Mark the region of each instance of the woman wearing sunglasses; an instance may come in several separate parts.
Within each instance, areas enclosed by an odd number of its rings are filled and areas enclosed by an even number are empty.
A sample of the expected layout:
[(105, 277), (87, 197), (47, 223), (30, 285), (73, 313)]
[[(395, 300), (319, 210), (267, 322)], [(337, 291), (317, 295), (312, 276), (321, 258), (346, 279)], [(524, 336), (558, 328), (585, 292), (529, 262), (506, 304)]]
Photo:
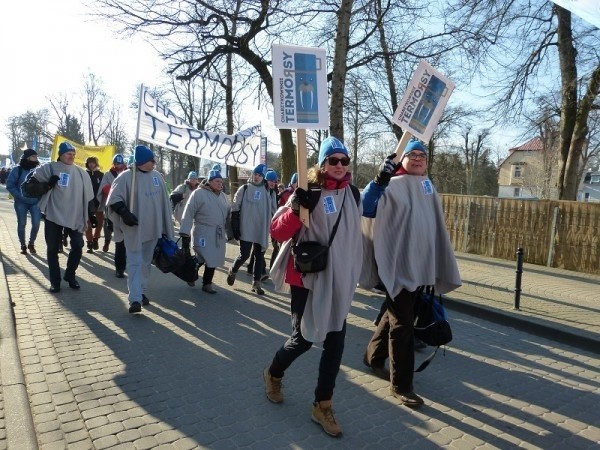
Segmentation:
[[(309, 191), (297, 187), (284, 207), (278, 210), (271, 223), (271, 234), (277, 240), (284, 243), (271, 271), (271, 276), (278, 290), (291, 293), (292, 334), (275, 354), (270, 365), (263, 370), (267, 398), (274, 403), (283, 402), (282, 381), (285, 370), (301, 355), (310, 349), (314, 342), (323, 342), (323, 348), (312, 410), (312, 420), (321, 425), (327, 434), (338, 438), (342, 432), (336, 421), (332, 408), (332, 396), (343, 353), (346, 330), (346, 319), (358, 280), (362, 259), (362, 249), (360, 225), (361, 211), (358, 189), (351, 185), (350, 160), (347, 148), (338, 138), (330, 137), (322, 141), (317, 165), (308, 171)], [(291, 252), (292, 244), (305, 241), (316, 241), (325, 246), (331, 239), (326, 268), (320, 272), (302, 274), (296, 270)], [(304, 227), (298, 215), (301, 205), (310, 211), (310, 228)]]
[[(395, 163), (396, 154), (390, 155), (382, 165), (380, 172), (374, 180), (368, 184), (362, 194), (364, 208), (363, 219), (365, 262), (360, 279), (360, 286), (369, 289), (379, 282), (385, 286), (386, 296), (386, 309), (367, 347), (363, 361), (379, 377), (387, 376), (391, 383), (391, 393), (404, 405), (414, 408), (420, 407), (425, 401), (414, 392), (413, 380), (414, 364), (414, 302), (420, 286), (435, 286), (435, 293), (444, 294), (459, 287), (461, 282), (455, 257), (445, 224), (443, 211), (436, 190), (431, 182), (425, 175), (427, 168), (427, 148), (417, 139), (410, 141), (404, 150), (399, 162)], [(389, 358), (389, 375), (385, 369), (385, 362)]]

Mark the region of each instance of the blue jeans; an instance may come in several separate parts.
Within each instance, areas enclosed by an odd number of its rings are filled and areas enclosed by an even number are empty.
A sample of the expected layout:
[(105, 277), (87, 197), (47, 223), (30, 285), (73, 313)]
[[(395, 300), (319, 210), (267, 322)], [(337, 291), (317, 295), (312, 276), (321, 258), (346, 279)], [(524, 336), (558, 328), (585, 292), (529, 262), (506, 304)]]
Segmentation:
[(27, 223), (27, 213), (29, 212), (31, 216), (31, 228), (29, 240), (28, 244), (34, 244), (39, 230), (41, 219), (41, 211), (38, 204), (28, 204), (23, 202), (15, 201), (14, 208), (16, 212), (18, 225), (17, 226), (17, 233), (21, 246), (26, 245), (25, 230)]
[[(305, 339), (301, 333), (300, 327), (309, 292), (310, 291), (302, 287), (291, 286), (291, 305), (292, 333), (290, 337), (276, 353), (269, 370), (271, 375), (278, 378), (283, 377), (285, 370), (300, 356), (311, 348), (313, 344)], [(323, 346), (319, 367), (319, 373), (315, 395), (316, 402), (332, 399), (336, 378), (339, 372), (345, 342), (346, 328), (345, 320), (342, 330), (327, 333)]]

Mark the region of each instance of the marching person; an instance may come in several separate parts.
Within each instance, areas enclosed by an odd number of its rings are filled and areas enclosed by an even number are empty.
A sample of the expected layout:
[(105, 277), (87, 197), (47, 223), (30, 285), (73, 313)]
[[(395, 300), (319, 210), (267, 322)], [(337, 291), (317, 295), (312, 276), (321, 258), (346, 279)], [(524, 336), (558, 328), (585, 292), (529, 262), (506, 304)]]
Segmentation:
[(413, 391), (414, 359), (414, 304), (420, 287), (435, 285), (435, 293), (446, 293), (460, 286), (461, 282), (456, 261), (445, 223), (440, 201), (432, 183), (425, 175), (427, 168), (427, 149), (420, 141), (413, 139), (408, 143), (398, 163), (393, 162), (397, 154), (392, 154), (385, 160), (377, 177), (369, 183), (363, 192), (363, 216), (375, 219), (371, 227), (362, 227), (367, 231), (363, 238), (369, 245), (365, 244), (365, 248), (373, 248), (374, 258), (364, 258), (372, 264), (365, 263), (361, 273), (360, 286), (370, 289), (380, 280), (386, 290), (386, 308), (368, 345), (364, 357), (364, 363), (380, 377), (387, 375), (383, 364), (389, 356), (389, 376), (392, 394), (404, 405), (414, 408), (420, 407), (425, 401)]
[[(28, 249), (31, 254), (36, 254), (35, 243), (38, 234), (41, 221), (41, 211), (38, 204), (40, 198), (25, 197), (21, 191), (21, 186), (30, 172), (39, 166), (38, 155), (36, 151), (32, 149), (26, 149), (20, 159), (19, 166), (11, 170), (6, 181), (6, 187), (9, 192), (14, 198), (14, 207), (17, 217), (17, 233), (21, 248), (21, 254), (27, 254)], [(28, 241), (26, 241), (26, 236), (27, 214), (29, 213), (31, 217), (31, 228)]]
[[(127, 256), (126, 264), (129, 307), (129, 313), (140, 313), (143, 306), (150, 305), (150, 300), (145, 294), (148, 285), (154, 249), (159, 238), (164, 235), (173, 240), (174, 232), (171, 216), (171, 209), (165, 183), (161, 174), (154, 169), (155, 161), (153, 152), (145, 145), (138, 145), (135, 149), (133, 166), (128, 170), (123, 171), (114, 181), (108, 198), (109, 218), (113, 222), (115, 241), (124, 240)], [(130, 197), (133, 190), (133, 205), (130, 204)]]
[(234, 238), (240, 242), (240, 253), (229, 270), (227, 280), (229, 287), (234, 284), (238, 270), (250, 256), (251, 252), (255, 250), (255, 263), (253, 269), (253, 278), (252, 291), (260, 295), (264, 294), (261, 284), (261, 279), (265, 265), (264, 254), (268, 245), (270, 221), (275, 212), (276, 206), (264, 181), (266, 168), (265, 164), (259, 164), (254, 169), (251, 178), (246, 185), (239, 188), (235, 195), (232, 207), (232, 227)]
[[(182, 248), (189, 253), (191, 244), (194, 249), (195, 254), (200, 263), (205, 265), (202, 281), (202, 291), (212, 294), (217, 292), (213, 286), (213, 279), (216, 267), (222, 266), (225, 261), (225, 254), (227, 238), (226, 231), (226, 223), (229, 219), (231, 206), (227, 197), (223, 192), (223, 179), (220, 172), (211, 170), (207, 179), (207, 184), (201, 186), (191, 193), (184, 210), (179, 233), (182, 238)], [(193, 227), (193, 238), (191, 237)]]
[(75, 275), (81, 259), (84, 242), (83, 237), (88, 224), (92, 227), (98, 226), (92, 201), (94, 197), (92, 184), (86, 171), (74, 164), (76, 151), (72, 144), (65, 141), (59, 145), (57, 161), (42, 165), (36, 168), (31, 179), (23, 187), (28, 191), (28, 195), (41, 196), (39, 204), (41, 212), (45, 215), (45, 239), (47, 247), (47, 260), (49, 271), (50, 286), (49, 291), (55, 293), (60, 292), (61, 276), (58, 255), (64, 229), (70, 240), (70, 249), (67, 260), (67, 266), (63, 278), (72, 289), (81, 289)]
[[(278, 205), (278, 191), (277, 189), (278, 175), (273, 169), (268, 169), (265, 175), (265, 183), (272, 201), (276, 205)], [(269, 269), (270, 269), (279, 251), (279, 244), (275, 239), (271, 238), (271, 243), (273, 247), (273, 250), (271, 254)], [(249, 274), (253, 274), (253, 270), (256, 256), (253, 248), (249, 261), (247, 269)], [(266, 281), (269, 277), (266, 266), (266, 260), (260, 280), (262, 282)]]
[(287, 188), (286, 188), (280, 193), (279, 197), (279, 201), (278, 205), (279, 207), (284, 206), (287, 202), (289, 198), (297, 187), (297, 180), (298, 176), (297, 173), (294, 173), (291, 178), (291, 180)]
[[(112, 167), (103, 175), (96, 198), (99, 202), (99, 208), (103, 211), (105, 216), (104, 227), (104, 243), (102, 249), (103, 252), (108, 252), (110, 243), (113, 235), (113, 222), (108, 218), (107, 201), (112, 184), (119, 174), (125, 170), (126, 166), (125, 161), (122, 154), (115, 154), (112, 160)], [(115, 252), (114, 256), (115, 274), (116, 278), (124, 278), (124, 274), (126, 267), (126, 253), (124, 241), (115, 242)]]
[[(356, 188), (350, 184), (351, 178), (349, 153), (344, 144), (335, 137), (329, 137), (322, 142), (319, 153), (318, 164), (310, 170), (308, 175), (309, 191), (299, 188), (293, 193), (285, 207), (279, 209), (272, 222), (271, 235), (283, 244), (271, 272), (271, 276), (278, 290), (283, 291), (288, 285), (291, 292), (291, 305), (292, 333), (286, 342), (276, 352), (270, 364), (263, 373), (267, 398), (274, 403), (283, 402), (282, 379), (287, 368), (300, 356), (311, 348), (314, 342), (323, 342), (323, 349), (320, 360), (311, 418), (315, 422), (321, 425), (327, 434), (337, 437), (343, 433), (334, 415), (332, 401), (336, 378), (340, 368), (346, 333), (346, 322), (362, 265), (361, 220), (360, 194)], [(326, 264), (324, 271), (302, 274), (296, 269), (291, 251), (292, 246), (303, 241), (316, 241), (326, 246), (332, 237)], [(310, 210), (310, 228), (304, 227), (299, 217), (300, 206)]]
[(197, 173), (194, 171), (190, 171), (185, 181), (174, 189), (170, 196), (171, 201), (173, 205), (173, 215), (177, 223), (181, 223), (182, 215), (187, 201), (191, 194), (200, 184)]
[(92, 183), (94, 195), (93, 203), (94, 205), (94, 213), (96, 217), (98, 225), (93, 229), (90, 225), (86, 230), (87, 253), (92, 253), (99, 248), (98, 240), (99, 240), (104, 222), (104, 213), (103, 209), (99, 208), (100, 203), (97, 197), (99, 189), (104, 173), (99, 170), (98, 158), (93, 156), (87, 158), (85, 163), (86, 169)]

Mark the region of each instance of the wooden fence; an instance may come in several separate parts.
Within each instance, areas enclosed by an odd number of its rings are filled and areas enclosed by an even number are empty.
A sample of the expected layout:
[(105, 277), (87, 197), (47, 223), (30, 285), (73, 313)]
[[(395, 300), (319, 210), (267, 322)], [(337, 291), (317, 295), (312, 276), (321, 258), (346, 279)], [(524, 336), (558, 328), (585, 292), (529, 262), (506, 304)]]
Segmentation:
[(524, 248), (524, 262), (588, 273), (600, 274), (600, 203), (589, 203), (566, 201), (511, 199), (441, 194), (441, 198), (450, 237), (455, 250), (509, 260), (516, 260), (516, 252), (519, 247)]

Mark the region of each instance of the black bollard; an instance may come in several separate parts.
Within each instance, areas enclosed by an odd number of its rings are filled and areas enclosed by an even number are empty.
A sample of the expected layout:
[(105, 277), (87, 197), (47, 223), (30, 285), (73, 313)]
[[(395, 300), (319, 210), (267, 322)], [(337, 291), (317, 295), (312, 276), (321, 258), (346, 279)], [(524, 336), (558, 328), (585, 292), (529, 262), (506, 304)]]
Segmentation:
[(514, 292), (515, 290), (514, 303), (514, 309), (519, 311), (520, 307), (521, 283), (522, 279), (523, 267), (523, 255), (524, 253), (523, 248), (519, 247), (516, 252), (517, 256), (516, 281), (515, 287)]

